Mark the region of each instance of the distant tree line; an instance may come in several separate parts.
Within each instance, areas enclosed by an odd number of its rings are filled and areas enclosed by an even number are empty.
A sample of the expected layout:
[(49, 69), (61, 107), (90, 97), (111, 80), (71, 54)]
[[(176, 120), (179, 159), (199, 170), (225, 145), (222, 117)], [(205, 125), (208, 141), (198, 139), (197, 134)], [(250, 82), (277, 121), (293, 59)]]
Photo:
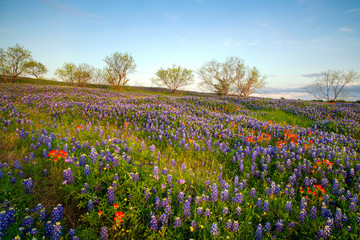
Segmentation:
[[(224, 62), (219, 62), (214, 60), (204, 63), (196, 73), (201, 80), (198, 87), (221, 96), (236, 95), (243, 97), (247, 97), (265, 86), (266, 76), (261, 75), (259, 69), (245, 65), (243, 60), (237, 57), (232, 56), (227, 58)], [(105, 68), (96, 68), (86, 63), (77, 64), (69, 62), (65, 63), (61, 68), (56, 69), (55, 73), (61, 80), (77, 86), (83, 87), (90, 83), (106, 83), (112, 86), (119, 92), (129, 81), (128, 75), (134, 72), (136, 68), (135, 62), (131, 54), (116, 52), (104, 58)], [(12, 83), (19, 75), (31, 75), (39, 78), (48, 72), (47, 68), (41, 63), (34, 60), (30, 51), (18, 44), (5, 50), (0, 48), (0, 67), (2, 79), (7, 83)], [(353, 70), (348, 72), (328, 70), (322, 73), (322, 77), (316, 79), (306, 87), (307, 91), (313, 95), (316, 99), (324, 99), (328, 101), (337, 99), (345, 94), (345, 87), (354, 83), (360, 76)], [(165, 69), (161, 68), (157, 71), (151, 81), (158, 86), (168, 88), (172, 93), (194, 83), (194, 71), (174, 64), (173, 66)]]

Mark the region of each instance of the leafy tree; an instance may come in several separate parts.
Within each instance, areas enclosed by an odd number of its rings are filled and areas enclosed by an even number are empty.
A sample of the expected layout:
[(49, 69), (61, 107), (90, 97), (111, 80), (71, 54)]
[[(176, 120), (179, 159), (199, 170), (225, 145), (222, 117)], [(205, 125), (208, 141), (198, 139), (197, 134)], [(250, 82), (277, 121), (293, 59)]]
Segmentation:
[(242, 60), (236, 57), (228, 57), (224, 63), (217, 62), (215, 59), (205, 63), (198, 72), (199, 77), (203, 80), (199, 85), (200, 87), (215, 93), (222, 96), (227, 96), (236, 83), (240, 81), (244, 76), (245, 72), (245, 68), (244, 64)]
[(30, 60), (24, 64), (26, 69), (25, 68), (25, 73), (35, 76), (37, 79), (42, 75), (47, 73), (48, 71), (46, 67), (41, 63), (33, 60)]
[(76, 66), (74, 63), (64, 63), (62, 68), (60, 68), (56, 69), (55, 74), (56, 75), (62, 79), (62, 80), (71, 84), (74, 84), (75, 82), (75, 72), (77, 67)]
[(184, 87), (193, 83), (194, 81), (194, 77), (192, 71), (185, 68), (181, 68), (180, 66), (173, 65), (173, 67), (170, 67), (166, 69), (161, 68), (154, 74), (158, 77), (152, 79), (153, 83), (154, 83), (159, 86), (164, 86), (168, 88), (173, 93), (178, 89), (182, 87)]
[(27, 62), (32, 60), (31, 52), (18, 44), (16, 44), (16, 45), (12, 47), (7, 47), (9, 48), (5, 51), (4, 49), (0, 49), (0, 64), (2, 79), (7, 83), (12, 83), (18, 76), (26, 71), (27, 67)]
[(81, 87), (84, 87), (93, 79), (95, 68), (85, 63), (79, 64), (78, 66), (73, 63), (64, 63), (63, 67), (56, 70), (55, 74), (61, 78), (62, 80), (71, 84), (75, 84)]
[(255, 92), (259, 89), (265, 86), (265, 81), (266, 77), (265, 76), (261, 76), (259, 70), (255, 67), (251, 67), (253, 68), (247, 68), (246, 73), (242, 78), (238, 78), (236, 82), (235, 83), (235, 93), (242, 97), (247, 97), (251, 94)]
[(322, 76), (313, 80), (310, 84), (304, 88), (317, 99), (324, 99), (327, 101), (334, 101), (338, 99), (338, 98), (342, 98), (346, 97), (345, 85), (346, 87), (356, 82), (359, 78), (359, 74), (353, 70), (347, 71), (349, 72), (343, 71), (328, 70), (321, 73)]
[(110, 56), (107, 56), (104, 60), (104, 61), (107, 65), (104, 70), (105, 74), (105, 78), (108, 83), (114, 86), (115, 90), (120, 91), (126, 83), (130, 80), (127, 76), (129, 74), (135, 71), (136, 65), (133, 58), (130, 54), (126, 53), (124, 54), (117, 52), (116, 52)]

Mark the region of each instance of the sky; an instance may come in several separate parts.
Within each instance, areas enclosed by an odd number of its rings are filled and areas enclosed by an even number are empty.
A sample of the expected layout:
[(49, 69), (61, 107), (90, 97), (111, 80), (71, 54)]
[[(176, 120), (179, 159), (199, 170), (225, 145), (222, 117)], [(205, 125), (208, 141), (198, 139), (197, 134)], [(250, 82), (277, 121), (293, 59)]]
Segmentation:
[[(360, 0), (354, 0), (169, 0), (0, 0), (0, 47), (5, 49), (18, 43), (31, 51), (34, 59), (44, 64), (49, 69), (46, 78), (56, 78), (54, 72), (66, 62), (72, 62), (76, 64), (87, 63), (95, 67), (101, 68), (105, 66), (104, 58), (116, 52), (131, 53), (137, 66), (136, 72), (130, 75), (129, 85), (152, 86), (150, 79), (154, 77), (157, 69), (170, 67), (174, 64), (196, 71), (205, 63), (214, 59), (222, 63), (228, 56), (235, 56), (244, 60), (245, 65), (257, 67), (263, 75), (267, 75), (267, 85), (256, 96), (279, 98), (312, 99), (302, 88), (311, 82), (320, 73), (329, 69), (336, 70), (354, 70), (360, 73)], [(360, 86), (355, 86), (348, 89), (353, 99), (360, 99)], [(185, 89), (199, 91), (198, 84), (201, 80), (195, 74), (195, 83)]]

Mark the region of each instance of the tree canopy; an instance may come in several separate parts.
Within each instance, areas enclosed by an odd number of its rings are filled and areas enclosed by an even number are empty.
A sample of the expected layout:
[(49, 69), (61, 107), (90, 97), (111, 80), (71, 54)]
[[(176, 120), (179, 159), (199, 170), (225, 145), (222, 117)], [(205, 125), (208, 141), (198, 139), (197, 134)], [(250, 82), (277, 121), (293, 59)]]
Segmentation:
[(37, 79), (42, 75), (47, 73), (48, 71), (46, 67), (42, 63), (32, 60), (30, 60), (24, 64), (25, 66), (25, 73), (35, 76)]
[(245, 66), (243, 60), (237, 57), (228, 57), (225, 62), (221, 63), (215, 60), (210, 61), (205, 63), (200, 69), (198, 73), (202, 81), (201, 81), (199, 85), (200, 87), (215, 93), (222, 96), (226, 96), (230, 93), (237, 94), (244, 97), (248, 97), (252, 93), (254, 93), (257, 89), (262, 88), (265, 84), (265, 77), (261, 77), (258, 69), (254, 67), (250, 68)]
[(192, 70), (189, 70), (180, 66), (176, 66), (175, 63), (173, 66), (166, 69), (161, 68), (155, 73), (156, 77), (152, 79), (152, 82), (159, 86), (164, 86), (168, 88), (172, 93), (176, 91), (178, 89), (189, 85), (193, 83), (194, 82), (194, 78)]
[(64, 63), (64, 64), (62, 68), (58, 68), (55, 72), (55, 74), (61, 78), (62, 80), (71, 84), (75, 84), (81, 87), (83, 87), (87, 85), (94, 78), (96, 71), (96, 69), (88, 64), (84, 63), (77, 65), (73, 63)]
[(136, 68), (136, 65), (133, 58), (130, 54), (126, 53), (124, 54), (117, 52), (115, 52), (115, 53), (105, 58), (104, 61), (107, 65), (104, 71), (105, 79), (109, 84), (114, 86), (115, 90), (120, 91), (126, 83), (130, 80), (127, 75), (134, 72)]
[(7, 83), (11, 83), (21, 74), (25, 72), (28, 68), (28, 62), (33, 61), (32, 58), (31, 52), (18, 44), (12, 47), (9, 47), (5, 50), (1, 48), (0, 51), (0, 64), (2, 79)]

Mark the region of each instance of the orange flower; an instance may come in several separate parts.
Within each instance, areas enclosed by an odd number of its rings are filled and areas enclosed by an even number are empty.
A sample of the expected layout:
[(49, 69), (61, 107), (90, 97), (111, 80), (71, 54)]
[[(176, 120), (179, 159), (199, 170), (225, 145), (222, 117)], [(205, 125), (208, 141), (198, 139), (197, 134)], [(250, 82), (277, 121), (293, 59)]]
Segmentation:
[(112, 205), (117, 209), (119, 206), (119, 204), (115, 203)]
[(189, 141), (190, 145), (193, 141), (193, 139), (190, 138)]
[(116, 212), (115, 215), (114, 219), (117, 223), (122, 222), (123, 222), (122, 217), (123, 219), (125, 215), (121, 212)]
[(99, 210), (98, 213), (99, 217), (103, 214), (101, 210)]

